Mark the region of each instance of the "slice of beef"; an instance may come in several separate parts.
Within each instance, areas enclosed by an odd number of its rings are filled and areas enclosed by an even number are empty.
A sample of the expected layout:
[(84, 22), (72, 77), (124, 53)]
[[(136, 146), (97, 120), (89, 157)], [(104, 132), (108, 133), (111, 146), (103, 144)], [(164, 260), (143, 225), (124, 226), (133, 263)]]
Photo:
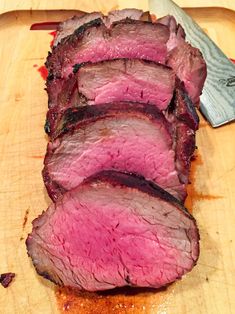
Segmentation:
[(175, 76), (172, 70), (165, 66), (153, 62), (135, 59), (119, 59), (115, 60), (109, 60), (96, 63), (90, 63), (79, 65), (77, 74), (68, 78), (62, 85), (58, 82), (57, 86), (57, 96), (54, 87), (54, 82), (48, 85), (48, 93), (54, 97), (51, 101), (51, 108), (47, 116), (48, 133), (52, 136), (57, 123), (65, 109), (75, 106), (79, 106), (84, 102), (89, 105), (114, 102), (119, 101), (132, 101), (136, 102), (149, 103), (153, 104), (161, 110), (166, 109), (172, 97), (175, 83)]
[(99, 18), (102, 19), (106, 26), (109, 27), (113, 22), (121, 20), (128, 18), (135, 20), (142, 20), (151, 21), (150, 15), (149, 12), (143, 12), (142, 10), (134, 9), (122, 9), (124, 10), (119, 10), (109, 11), (108, 16), (104, 16), (101, 12), (98, 12), (86, 13), (81, 16), (74, 16), (70, 18), (59, 24), (53, 45), (56, 46), (60, 43), (62, 39), (70, 35), (77, 29), (83, 25), (90, 22), (91, 21)]
[(33, 221), (33, 229), (26, 242), (28, 253), (31, 258), (38, 273), (57, 284), (90, 291), (96, 291), (125, 286), (133, 286), (158, 288), (170, 284), (191, 270), (197, 261), (199, 253), (199, 235), (195, 220), (181, 204), (172, 196), (154, 184), (136, 176), (109, 171), (101, 173), (85, 182), (73, 190), (68, 192), (39, 217)]
[[(50, 108), (57, 106), (63, 110), (71, 106), (69, 102), (75, 91), (77, 94), (83, 94), (91, 104), (93, 103), (103, 102), (104, 95), (104, 91), (108, 92), (107, 98), (122, 98), (121, 100), (131, 100), (136, 96), (135, 101), (150, 102), (150, 101), (160, 107), (160, 109), (166, 109), (172, 97), (175, 83), (175, 74), (170, 68), (157, 63), (144, 60), (132, 59), (116, 59), (93, 63), (85, 63), (79, 64), (74, 67), (74, 72), (78, 71), (76, 75), (72, 75), (66, 80), (49, 80), (47, 86)], [(122, 84), (119, 94), (117, 86)], [(137, 88), (137, 95), (133, 95), (133, 91)], [(106, 98), (104, 102), (109, 102)]]
[(192, 47), (189, 43), (183, 42), (170, 51), (168, 55), (167, 61), (167, 65), (171, 67), (175, 72), (179, 79), (184, 82), (185, 87), (193, 103), (199, 105), (199, 96), (201, 95), (203, 87), (206, 77), (207, 73), (207, 69), (205, 61), (200, 51), (196, 48)]
[(177, 24), (177, 23), (176, 19), (172, 16), (171, 15), (167, 15), (167, 16), (157, 19), (157, 23), (159, 23), (168, 26), (170, 31), (170, 37), (167, 43), (167, 46), (168, 52), (185, 41), (185, 35), (186, 37), (184, 30), (180, 24)]
[(171, 126), (167, 121), (161, 112), (157, 110), (155, 106), (135, 103), (113, 103), (96, 106), (88, 106), (67, 111), (58, 128), (57, 135), (54, 139), (49, 142), (44, 163), (43, 176), (46, 187), (49, 195), (54, 201), (65, 192), (74, 188), (82, 182), (88, 177), (103, 170), (114, 170), (135, 173), (155, 182), (181, 200), (185, 200), (186, 194), (185, 185), (180, 182), (178, 173), (176, 169), (175, 156), (171, 131)]
[(78, 92), (84, 96), (90, 105), (116, 101), (133, 101), (153, 104), (161, 110), (165, 110), (168, 106), (173, 94), (175, 83), (175, 77), (174, 73), (170, 68), (157, 63), (144, 60), (132, 59), (117, 59), (115, 60), (109, 60), (96, 63), (88, 63), (79, 67), (77, 74)]
[(158, 23), (168, 26), (170, 31), (170, 36), (167, 45), (168, 55), (166, 64), (170, 66), (175, 72), (182, 82), (184, 82), (185, 87), (194, 104), (198, 105), (199, 101), (199, 96), (201, 95), (204, 83), (206, 78), (207, 72), (206, 64), (204, 59), (200, 51), (196, 48), (192, 47), (189, 43), (185, 42), (186, 35), (181, 25), (177, 23), (176, 19), (172, 16), (169, 15), (164, 17), (157, 20), (157, 24)]
[(71, 98), (75, 92), (78, 93), (77, 90), (77, 77), (71, 74), (66, 80), (60, 79), (51, 80), (47, 80), (47, 88), (46, 88), (48, 95), (48, 108), (52, 108), (58, 105), (61, 107), (69, 107), (64, 104), (67, 104), (70, 100), (71, 102)]
[(67, 37), (58, 45), (52, 49), (52, 53), (49, 53), (46, 63), (49, 73), (49, 78), (67, 78), (73, 71), (73, 66), (78, 63), (88, 62), (95, 62), (109, 59), (120, 58), (139, 58), (164, 63), (166, 59), (167, 51), (166, 44), (169, 38), (169, 31), (168, 27), (159, 23), (154, 24), (150, 22), (144, 21), (127, 19), (113, 23), (108, 29), (101, 19), (96, 19), (80, 27), (71, 35)]

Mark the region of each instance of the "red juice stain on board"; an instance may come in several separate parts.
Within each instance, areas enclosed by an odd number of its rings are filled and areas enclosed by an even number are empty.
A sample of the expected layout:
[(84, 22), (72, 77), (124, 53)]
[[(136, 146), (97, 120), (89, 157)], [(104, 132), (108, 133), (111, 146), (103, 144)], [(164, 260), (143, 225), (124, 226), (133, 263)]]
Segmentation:
[(51, 42), (50, 43), (50, 47), (53, 47), (54, 42), (56, 34), (57, 34), (57, 31), (51, 31), (53, 32), (49, 32), (49, 35), (53, 36), (53, 38)]
[(42, 66), (37, 69), (37, 70), (40, 74), (43, 79), (46, 80), (48, 75), (48, 71), (46, 67), (44, 66)]
[(38, 65), (36, 64), (34, 64), (33, 67), (38, 67)]
[(30, 26), (30, 30), (34, 31), (41, 30), (55, 30), (58, 26), (60, 22), (48, 21), (49, 22), (45, 22), (35, 23)]
[(157, 313), (160, 306), (164, 306), (169, 302), (169, 298), (174, 292), (174, 283), (168, 287), (163, 289), (159, 289), (129, 288), (121, 288), (100, 293), (81, 292), (68, 288), (56, 288), (56, 296), (58, 309), (63, 313), (65, 312), (71, 314), (93, 314), (97, 313), (108, 314), (112, 313), (117, 314), (136, 313)]

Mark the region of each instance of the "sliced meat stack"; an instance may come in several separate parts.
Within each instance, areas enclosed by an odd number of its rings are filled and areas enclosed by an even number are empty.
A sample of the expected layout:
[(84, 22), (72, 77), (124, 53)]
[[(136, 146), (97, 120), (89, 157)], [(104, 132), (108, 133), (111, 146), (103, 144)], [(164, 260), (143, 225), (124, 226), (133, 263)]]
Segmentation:
[(86, 105), (99, 105), (103, 103), (109, 103), (119, 101), (124, 101), (141, 102), (145, 104), (152, 104), (161, 110), (166, 110), (172, 98), (175, 85), (175, 75), (172, 69), (157, 63), (144, 60), (134, 59), (117, 59), (113, 60), (109, 60), (96, 63), (85, 63), (76, 68), (76, 73), (71, 77), (65, 81), (55, 100), (53, 105), (48, 112), (47, 117), (47, 123), (46, 130), (52, 138), (58, 122), (66, 109)]
[(96, 291), (126, 286), (159, 288), (179, 279), (195, 265), (199, 255), (199, 235), (195, 220), (183, 206), (186, 195), (186, 186), (189, 182), (190, 163), (195, 149), (195, 135), (199, 122), (196, 109), (206, 76), (206, 65), (200, 51), (186, 42), (184, 30), (172, 16), (166, 16), (152, 23), (150, 13), (132, 9), (111, 12), (106, 16), (98, 12), (73, 17), (59, 25), (53, 48), (47, 59), (46, 64), (49, 73), (47, 81), (48, 103), (49, 108), (45, 128), (50, 138), (44, 163), (43, 178), (49, 195), (54, 203), (33, 222), (33, 229), (26, 242), (28, 252), (38, 273), (57, 284), (90, 291)]
[(135, 173), (151, 180), (174, 195), (179, 199), (184, 200), (185, 196), (185, 185), (179, 181), (179, 174), (177, 170), (175, 161), (176, 157), (173, 145), (172, 130), (171, 124), (166, 120), (163, 114), (152, 105), (147, 105), (136, 103), (111, 103), (98, 106), (87, 106), (68, 111), (64, 114), (58, 134), (48, 145), (47, 153), (43, 173), (44, 180), (49, 194), (54, 201), (62, 194), (76, 187), (88, 177), (103, 170), (112, 170)]

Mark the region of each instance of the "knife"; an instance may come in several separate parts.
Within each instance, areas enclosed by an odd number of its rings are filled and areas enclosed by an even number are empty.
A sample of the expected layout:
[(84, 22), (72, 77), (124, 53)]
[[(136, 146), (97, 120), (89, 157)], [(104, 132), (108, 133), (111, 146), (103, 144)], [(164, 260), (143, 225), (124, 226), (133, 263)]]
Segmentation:
[(156, 14), (157, 17), (161, 17), (167, 15), (173, 15), (176, 19), (183, 27), (185, 31), (187, 41), (191, 43), (194, 46), (200, 49), (207, 64), (207, 77), (200, 100), (200, 109), (209, 122), (211, 123), (212, 127), (217, 127), (232, 121), (235, 120), (235, 66), (218, 47), (194, 21), (191, 17), (186, 14), (180, 7), (170, 0), (149, 0), (149, 8), (150, 12)]

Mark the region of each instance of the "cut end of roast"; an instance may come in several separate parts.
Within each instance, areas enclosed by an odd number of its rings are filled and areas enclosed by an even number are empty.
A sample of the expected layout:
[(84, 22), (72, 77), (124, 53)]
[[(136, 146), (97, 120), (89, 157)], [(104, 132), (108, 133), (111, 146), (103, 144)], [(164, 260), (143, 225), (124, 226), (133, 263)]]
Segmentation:
[(31, 258), (38, 273), (57, 284), (90, 291), (96, 291), (125, 286), (133, 286), (158, 288), (170, 284), (191, 270), (196, 263), (199, 253), (199, 236), (197, 227), (194, 219), (176, 199), (158, 186), (139, 177), (118, 172), (108, 171), (92, 177), (73, 190), (68, 192), (33, 222), (33, 232), (28, 236), (27, 243), (28, 254)]

